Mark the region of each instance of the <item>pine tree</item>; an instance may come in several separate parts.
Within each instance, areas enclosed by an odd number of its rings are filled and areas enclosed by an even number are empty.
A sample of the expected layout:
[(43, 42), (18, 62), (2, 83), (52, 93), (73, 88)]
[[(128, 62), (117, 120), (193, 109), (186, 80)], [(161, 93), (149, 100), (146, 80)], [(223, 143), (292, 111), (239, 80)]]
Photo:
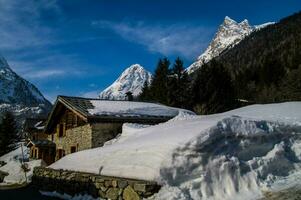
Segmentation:
[(126, 99), (129, 101), (133, 101), (134, 99), (133, 95), (131, 91), (127, 91), (129, 92), (126, 92)]
[(169, 77), (169, 85), (168, 89), (169, 91), (168, 95), (169, 105), (172, 106), (184, 108), (189, 108), (190, 103), (189, 92), (189, 80), (188, 75), (184, 68), (183, 63), (183, 61), (178, 57), (175, 62), (171, 70), (171, 73)]
[(160, 59), (159, 61), (156, 68), (152, 83), (149, 90), (149, 94), (151, 98), (150, 100), (153, 100), (163, 104), (167, 104), (168, 102), (168, 81), (169, 67), (170, 63), (168, 59), (166, 58), (162, 59), (164, 60)]
[(138, 99), (141, 101), (146, 101), (151, 99), (149, 92), (149, 88), (148, 81), (145, 81), (141, 92), (139, 95)]
[(193, 91), (193, 100), (195, 104), (195, 111), (201, 114), (208, 114), (226, 111), (236, 107), (236, 97), (235, 92), (229, 72), (225, 69), (223, 65), (219, 63), (214, 60), (212, 60), (210, 64), (203, 65), (199, 72), (195, 81), (193, 84), (192, 93)]
[(13, 115), (9, 112), (5, 112), (2, 118), (2, 121), (0, 125), (0, 155), (3, 155), (13, 150), (17, 147), (18, 144), (17, 144), (20, 140), (21, 139), (17, 131), (16, 122)]

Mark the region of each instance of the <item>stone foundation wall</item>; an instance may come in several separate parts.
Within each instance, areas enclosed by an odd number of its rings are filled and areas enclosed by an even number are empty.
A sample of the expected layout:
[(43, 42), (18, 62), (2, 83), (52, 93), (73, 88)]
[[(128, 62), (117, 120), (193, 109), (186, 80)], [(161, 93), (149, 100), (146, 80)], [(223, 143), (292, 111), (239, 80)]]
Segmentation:
[(73, 196), (77, 194), (88, 194), (94, 197), (99, 197), (104, 199), (119, 200), (139, 200), (151, 196), (159, 191), (160, 187), (157, 183), (139, 180), (129, 179), (110, 177), (103, 176), (95, 174), (78, 172), (63, 170), (56, 170), (48, 168), (38, 167), (34, 168), (34, 173), (32, 179), (33, 184), (38, 187), (42, 191), (55, 191), (61, 193), (65, 193)]

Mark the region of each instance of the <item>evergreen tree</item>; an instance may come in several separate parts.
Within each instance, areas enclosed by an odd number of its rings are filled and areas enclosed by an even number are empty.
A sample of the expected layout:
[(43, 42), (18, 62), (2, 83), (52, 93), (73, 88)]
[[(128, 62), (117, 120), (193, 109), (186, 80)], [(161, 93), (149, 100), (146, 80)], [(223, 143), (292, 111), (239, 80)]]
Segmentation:
[(133, 95), (131, 91), (127, 91), (129, 92), (126, 92), (126, 99), (129, 101), (133, 101), (134, 99)]
[(208, 114), (226, 111), (236, 107), (236, 98), (235, 91), (232, 84), (231, 77), (228, 71), (219, 63), (214, 60), (212, 60), (210, 64), (205, 65), (201, 68), (193, 85), (192, 91), (193, 93), (193, 99), (195, 107), (195, 111), (200, 114)]
[(151, 99), (149, 90), (149, 86), (147, 81), (145, 81), (141, 92), (138, 98), (140, 101), (146, 101)]
[(189, 80), (188, 75), (184, 68), (183, 63), (183, 61), (178, 57), (175, 62), (171, 70), (171, 73), (169, 77), (168, 91), (169, 89), (168, 95), (169, 105), (172, 106), (184, 108), (189, 108), (190, 103), (189, 92)]
[(169, 67), (170, 63), (168, 59), (166, 58), (162, 59), (164, 60), (160, 59), (159, 61), (156, 68), (152, 83), (149, 90), (150, 99), (148, 100), (153, 100), (163, 104), (167, 104), (168, 102), (168, 81)]
[(13, 150), (17, 147), (17, 144), (20, 140), (21, 139), (17, 131), (16, 122), (13, 115), (9, 112), (5, 112), (3, 116), (2, 121), (0, 125), (0, 155), (3, 155)]
[(282, 96), (279, 98), (286, 101), (301, 101), (301, 66), (300, 64), (299, 68), (292, 70), (285, 78), (281, 85), (280, 89), (281, 90), (277, 93)]

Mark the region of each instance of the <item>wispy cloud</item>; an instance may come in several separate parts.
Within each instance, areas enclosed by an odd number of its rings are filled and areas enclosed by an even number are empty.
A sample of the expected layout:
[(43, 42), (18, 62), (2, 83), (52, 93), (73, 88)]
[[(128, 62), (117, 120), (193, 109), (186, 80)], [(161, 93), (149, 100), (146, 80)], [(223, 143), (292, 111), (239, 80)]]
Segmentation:
[(16, 72), (22, 76), (27, 79), (36, 79), (34, 80), (40, 79), (54, 77), (56, 78), (69, 75), (73, 75), (77, 76), (85, 74), (85, 70), (80, 67), (78, 63), (78, 59), (76, 55), (68, 55), (56, 53), (52, 55), (42, 56), (29, 61), (23, 61), (19, 56), (15, 56), (15, 58), (10, 61), (10, 65)]
[(1, 43), (0, 47), (2, 51), (16, 50), (29, 47), (36, 46), (44, 45), (52, 42), (54, 39), (52, 36), (52, 30), (40, 23), (41, 14), (46, 11), (50, 11), (53, 13), (59, 14), (59, 9), (56, 4), (56, 0), (42, 0), (38, 1), (30, 0), (20, 0), (16, 1), (12, 0), (0, 0), (0, 33)]
[(213, 30), (209, 28), (196, 25), (181, 23), (183, 24), (162, 25), (164, 24), (148, 24), (142, 21), (134, 22), (117, 22), (101, 20), (91, 22), (93, 26), (103, 29), (108, 29), (119, 35), (123, 38), (132, 42), (138, 43), (143, 45), (147, 47), (149, 51), (158, 52), (164, 55), (178, 55), (183, 56), (189, 59), (194, 58), (199, 55), (201, 51), (205, 48), (208, 43), (208, 40), (211, 35)]
[(84, 92), (80, 95), (83, 97), (88, 98), (97, 98), (100, 92), (99, 90), (94, 90), (92, 91)]

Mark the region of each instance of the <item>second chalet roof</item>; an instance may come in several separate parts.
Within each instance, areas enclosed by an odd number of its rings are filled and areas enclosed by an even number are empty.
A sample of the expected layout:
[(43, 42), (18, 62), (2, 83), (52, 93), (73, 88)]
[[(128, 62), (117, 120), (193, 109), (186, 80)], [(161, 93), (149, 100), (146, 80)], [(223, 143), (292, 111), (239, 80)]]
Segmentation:
[(154, 103), (141, 102), (129, 101), (120, 101), (106, 100), (86, 98), (77, 97), (59, 96), (57, 101), (60, 101), (66, 105), (79, 112), (84, 116), (88, 118), (138, 118), (136, 117), (143, 118), (171, 118), (179, 114), (180, 111), (185, 112), (194, 113), (187, 110), (176, 108)]

